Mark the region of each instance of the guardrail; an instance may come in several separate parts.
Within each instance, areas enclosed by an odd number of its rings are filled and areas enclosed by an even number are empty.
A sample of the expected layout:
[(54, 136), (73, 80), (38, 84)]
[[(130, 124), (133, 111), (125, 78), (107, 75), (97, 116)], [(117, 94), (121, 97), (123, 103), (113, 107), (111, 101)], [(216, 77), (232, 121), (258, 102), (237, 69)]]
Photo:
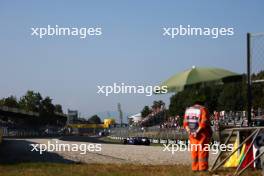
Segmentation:
[[(181, 140), (183, 141), (188, 140), (188, 135), (184, 129), (180, 128), (168, 128), (150, 127), (148, 128), (114, 128), (110, 129), (110, 136), (114, 138), (121, 139), (121, 140), (128, 137), (148, 137), (146, 138), (154, 139), (160, 141), (166, 140), (168, 141), (172, 140), (174, 141)], [(219, 141), (219, 136), (218, 132), (214, 132), (212, 137), (214, 141)]]

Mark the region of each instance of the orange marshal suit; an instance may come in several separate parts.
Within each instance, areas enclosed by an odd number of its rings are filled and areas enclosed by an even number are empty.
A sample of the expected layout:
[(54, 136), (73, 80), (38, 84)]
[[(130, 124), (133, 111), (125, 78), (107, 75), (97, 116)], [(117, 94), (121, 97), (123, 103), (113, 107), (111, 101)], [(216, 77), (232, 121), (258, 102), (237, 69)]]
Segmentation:
[(197, 147), (191, 148), (192, 164), (192, 170), (195, 171), (204, 171), (208, 169), (208, 161), (209, 153), (208, 149), (207, 151), (204, 150), (205, 144), (209, 144), (212, 133), (210, 125), (210, 119), (208, 110), (204, 107), (200, 105), (194, 105), (194, 106), (187, 108), (185, 112), (183, 125), (186, 129), (187, 125), (190, 129), (191, 133), (194, 132), (200, 127), (201, 129), (195, 138), (192, 134), (189, 136), (190, 144), (200, 144), (201, 147)]

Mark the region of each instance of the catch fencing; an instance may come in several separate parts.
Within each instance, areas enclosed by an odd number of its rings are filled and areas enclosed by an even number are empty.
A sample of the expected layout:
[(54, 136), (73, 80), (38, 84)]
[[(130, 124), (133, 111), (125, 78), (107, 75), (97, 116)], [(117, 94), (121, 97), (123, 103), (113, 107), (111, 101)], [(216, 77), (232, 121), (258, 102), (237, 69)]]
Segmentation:
[(263, 90), (264, 82), (264, 33), (255, 33), (257, 34), (248, 33), (247, 36), (247, 79), (248, 107), (247, 111), (251, 113), (248, 113), (249, 124), (250, 122), (251, 124), (251, 118), (256, 117), (264, 117), (264, 94)]
[(159, 126), (156, 126), (152, 127), (125, 127), (127, 128), (122, 127), (118, 128), (114, 128), (110, 129), (110, 135), (113, 136), (117, 136), (122, 138), (133, 137), (146, 137), (154, 139), (181, 139), (179, 140), (187, 139), (187, 134), (185, 130), (181, 128), (159, 128)]
[[(121, 140), (130, 137), (145, 137), (150, 139), (155, 142), (152, 143), (167, 143), (170, 141), (184, 141), (188, 140), (188, 134), (187, 134), (185, 129), (181, 128), (161, 128), (158, 126), (155, 126), (151, 127), (143, 127), (145, 128), (139, 127), (127, 127), (111, 128), (110, 131), (110, 137)], [(213, 140), (218, 141), (218, 133), (214, 131), (213, 136)]]
[[(188, 140), (188, 135), (183, 127), (179, 127), (161, 128), (161, 126), (157, 125), (158, 126), (144, 127), (137, 126), (127, 127), (114, 127), (109, 130), (110, 137), (121, 140), (125, 138), (132, 137), (146, 137), (150, 139), (159, 140), (175, 140), (173, 141), (182, 140), (180, 141)], [(219, 141), (219, 133), (222, 129), (234, 127), (240, 127), (247, 126), (247, 124), (246, 111), (225, 111), (224, 113), (216, 123), (216, 121), (213, 116), (209, 119), (211, 119), (211, 127), (213, 131), (213, 135), (212, 137), (214, 141)]]

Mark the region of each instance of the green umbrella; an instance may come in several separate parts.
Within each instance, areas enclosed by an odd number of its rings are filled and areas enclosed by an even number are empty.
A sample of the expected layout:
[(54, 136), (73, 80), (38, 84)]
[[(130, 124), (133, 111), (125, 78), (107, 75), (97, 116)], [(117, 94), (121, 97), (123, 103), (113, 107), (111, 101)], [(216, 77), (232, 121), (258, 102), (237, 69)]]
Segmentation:
[(171, 92), (178, 92), (183, 90), (185, 86), (214, 81), (221, 81), (226, 78), (237, 77), (241, 76), (240, 74), (227, 70), (219, 68), (207, 67), (197, 67), (193, 66), (192, 68), (185, 71), (179, 73), (173, 76), (161, 84), (161, 86), (167, 86), (168, 91)]

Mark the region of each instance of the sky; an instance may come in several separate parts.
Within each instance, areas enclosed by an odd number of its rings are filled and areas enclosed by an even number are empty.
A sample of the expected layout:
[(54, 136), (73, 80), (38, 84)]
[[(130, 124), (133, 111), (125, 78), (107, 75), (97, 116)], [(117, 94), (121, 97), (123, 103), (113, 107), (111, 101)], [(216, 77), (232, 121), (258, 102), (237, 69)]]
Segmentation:
[[(106, 1), (99, 0), (95, 1), (78, 1), (46, 0), (40, 1), (0, 0), (0, 60), (1, 66), (0, 70), (1, 80), (0, 98), (12, 95), (20, 97), (28, 90), (33, 90), (39, 92), (44, 96), (50, 96), (54, 102), (62, 105), (65, 112), (68, 108), (77, 110), (85, 117), (101, 112), (117, 110), (117, 103), (121, 103), (123, 111), (128, 114), (138, 113), (146, 105), (151, 105), (153, 100), (162, 99), (168, 105), (171, 94), (147, 96), (130, 94), (105, 96), (97, 94), (97, 85), (113, 85), (113, 83), (125, 83), (129, 85), (157, 85), (176, 73), (195, 66), (220, 67), (240, 73), (246, 72), (246, 32), (264, 32), (263, 14), (264, 1), (259, 0), (251, 1), (225, 0), (214, 2), (208, 0), (198, 1), (179, 1), (159, 0), (155, 1), (145, 0), (128, 1), (124, 0)], [(102, 27), (102, 35), (98, 37), (89, 37), (82, 39), (71, 37), (52, 37), (40, 39), (31, 35), (31, 27), (44, 27), (48, 25), (58, 25), (62, 27)], [(163, 36), (163, 27), (178, 27), (179, 25), (199, 27), (234, 27), (234, 36), (223, 36), (216, 39), (202, 36), (177, 37), (173, 39)]]

